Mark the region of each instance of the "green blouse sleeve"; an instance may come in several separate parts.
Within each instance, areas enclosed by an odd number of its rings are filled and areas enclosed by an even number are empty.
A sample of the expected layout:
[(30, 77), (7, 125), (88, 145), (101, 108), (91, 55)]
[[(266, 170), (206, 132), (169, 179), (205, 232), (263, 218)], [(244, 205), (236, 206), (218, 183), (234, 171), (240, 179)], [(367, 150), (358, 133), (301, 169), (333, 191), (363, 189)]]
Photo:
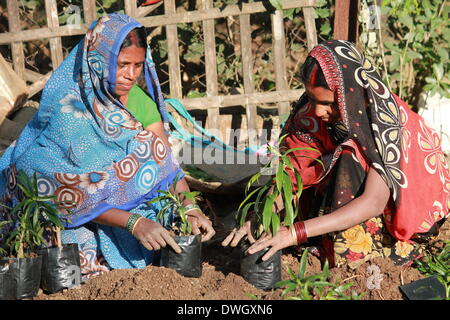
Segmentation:
[(161, 121), (161, 116), (158, 109), (157, 105), (145, 91), (141, 89), (138, 85), (134, 85), (130, 91), (128, 97), (127, 108), (130, 112), (143, 126), (144, 129), (150, 124)]

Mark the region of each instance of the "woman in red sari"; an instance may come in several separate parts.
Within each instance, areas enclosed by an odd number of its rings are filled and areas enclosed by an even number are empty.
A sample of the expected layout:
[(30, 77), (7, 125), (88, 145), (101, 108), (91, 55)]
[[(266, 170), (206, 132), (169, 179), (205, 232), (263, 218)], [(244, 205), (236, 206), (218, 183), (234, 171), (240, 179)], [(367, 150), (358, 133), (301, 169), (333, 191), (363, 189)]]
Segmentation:
[[(411, 111), (407, 104), (391, 93), (381, 80), (375, 68), (351, 42), (335, 40), (318, 45), (310, 52), (301, 72), (306, 92), (295, 105), (283, 129), (283, 134), (288, 134), (282, 143), (285, 148), (312, 147), (318, 151), (297, 150), (290, 158), (294, 166), (301, 174), (305, 190), (300, 200), (301, 205), (310, 204), (292, 228), (282, 227), (276, 236), (264, 235), (247, 250), (251, 254), (268, 247), (272, 248), (263, 256), (264, 261), (279, 249), (305, 242), (318, 248), (313, 250), (334, 265), (348, 264), (353, 268), (374, 257), (387, 256), (400, 265), (408, 262), (421, 253), (421, 244), (431, 235), (436, 233), (449, 214), (450, 200), (450, 175), (448, 165), (441, 148), (439, 135), (419, 115)], [(229, 235), (222, 245), (235, 245), (250, 230), (248, 225)], [(313, 160), (321, 158), (323, 165)]]

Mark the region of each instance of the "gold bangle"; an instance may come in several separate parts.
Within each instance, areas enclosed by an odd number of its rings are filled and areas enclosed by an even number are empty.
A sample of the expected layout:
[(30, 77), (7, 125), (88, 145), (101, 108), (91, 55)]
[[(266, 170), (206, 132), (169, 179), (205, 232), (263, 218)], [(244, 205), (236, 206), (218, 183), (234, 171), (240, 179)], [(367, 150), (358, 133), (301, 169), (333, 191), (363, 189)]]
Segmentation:
[(297, 237), (295, 229), (292, 225), (290, 228), (291, 234), (294, 240), (295, 245), (297, 245), (298, 244), (297, 239)]
[(142, 216), (138, 218), (133, 225), (131, 231), (131, 233), (134, 237), (134, 230), (139, 221), (145, 217), (143, 217)]
[(186, 215), (189, 211), (198, 210), (202, 213), (202, 212), (200, 208), (191, 208), (187, 210), (186, 209), (185, 213)]

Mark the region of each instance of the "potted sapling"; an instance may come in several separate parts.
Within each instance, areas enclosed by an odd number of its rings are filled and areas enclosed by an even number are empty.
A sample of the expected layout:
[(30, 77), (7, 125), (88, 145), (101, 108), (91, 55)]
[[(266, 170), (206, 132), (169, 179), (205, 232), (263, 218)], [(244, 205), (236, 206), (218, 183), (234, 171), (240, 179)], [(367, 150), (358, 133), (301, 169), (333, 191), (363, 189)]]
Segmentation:
[(16, 287), (12, 275), (12, 270), (8, 260), (1, 259), (1, 257), (5, 257), (8, 253), (5, 248), (5, 244), (4, 242), (6, 235), (8, 232), (7, 226), (12, 222), (10, 221), (0, 221), (0, 295), (0, 300), (15, 300), (15, 293)]
[[(251, 177), (246, 186), (246, 196), (238, 208), (238, 217), (241, 228), (249, 219), (253, 238), (257, 240), (265, 234), (276, 235), (281, 226), (291, 227), (299, 213), (299, 201), (303, 188), (301, 176), (289, 159), (289, 154), (297, 150), (316, 150), (311, 148), (294, 148), (286, 150), (268, 145), (269, 161), (260, 171)], [(251, 245), (249, 238), (241, 243), (241, 276), (259, 289), (268, 290), (272, 289), (278, 281), (281, 281), (281, 251), (277, 252), (266, 261), (262, 261), (262, 257), (270, 248), (265, 249), (250, 255), (245, 253)], [(262, 175), (273, 175), (267, 183), (260, 185), (259, 180)], [(296, 181), (296, 189), (295, 187), (287, 170), (291, 171)], [(279, 139), (280, 146), (286, 135)], [(250, 192), (253, 185), (259, 186)]]
[[(202, 273), (202, 246), (200, 234), (192, 235), (192, 226), (187, 217), (186, 212), (196, 206), (196, 198), (201, 192), (179, 192), (179, 193), (162, 190), (158, 190), (160, 195), (149, 202), (151, 203), (161, 202), (162, 206), (157, 216), (158, 221), (162, 221), (168, 216), (172, 217), (170, 224), (171, 232), (175, 241), (183, 251), (177, 254), (171, 247), (167, 246), (161, 249), (161, 266), (167, 267), (175, 270), (180, 274), (187, 277), (200, 277)], [(176, 186), (179, 179), (179, 173), (174, 180), (173, 190), (176, 190)], [(184, 206), (183, 202), (187, 199), (191, 201), (193, 205)]]
[[(17, 174), (17, 186), (20, 190), (22, 200), (13, 207), (9, 214), (12, 221), (15, 221), (14, 225), (6, 240), (6, 244), (9, 249), (10, 256), (5, 258), (8, 264), (13, 271), (12, 275), (16, 285), (16, 299), (30, 298), (35, 296), (43, 279), (45, 286), (50, 286), (54, 278), (60, 280), (61, 275), (68, 277), (73, 281), (73, 276), (68, 274), (62, 263), (53, 261), (61, 258), (52, 254), (43, 254), (45, 251), (44, 247), (50, 242), (55, 232), (55, 228), (62, 228), (63, 226), (60, 215), (60, 211), (64, 210), (63, 204), (56, 201), (54, 196), (40, 196), (38, 190), (36, 172), (31, 180), (22, 170)], [(80, 265), (79, 256), (77, 255), (70, 258), (64, 257), (70, 265)], [(48, 280), (48, 274), (51, 274), (52, 280)], [(58, 268), (52, 267), (58, 263)], [(65, 247), (60, 245), (61, 248)]]

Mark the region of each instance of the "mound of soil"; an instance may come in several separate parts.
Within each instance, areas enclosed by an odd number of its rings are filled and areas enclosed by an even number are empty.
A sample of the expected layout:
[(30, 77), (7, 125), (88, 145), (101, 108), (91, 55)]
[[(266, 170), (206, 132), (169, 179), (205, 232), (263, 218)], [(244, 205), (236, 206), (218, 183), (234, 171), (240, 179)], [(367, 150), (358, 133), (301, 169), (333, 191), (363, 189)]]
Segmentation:
[[(114, 270), (104, 275), (92, 279), (79, 287), (50, 295), (41, 293), (34, 299), (41, 300), (144, 300), (246, 300), (254, 298), (264, 300), (282, 300), (282, 289), (270, 291), (263, 291), (246, 282), (239, 274), (239, 248), (222, 247), (220, 243), (225, 231), (217, 228), (217, 236), (203, 247), (203, 275), (199, 278), (189, 278), (181, 276), (173, 270), (163, 267), (151, 266), (141, 269)], [(354, 270), (345, 266), (330, 269), (330, 283), (338, 280), (342, 283), (354, 282), (354, 286), (349, 289), (359, 293), (364, 293), (362, 300), (399, 300), (404, 299), (399, 286), (424, 278), (415, 268), (397, 266), (388, 258), (376, 258)], [(282, 274), (283, 281), (289, 279), (286, 266), (295, 272), (298, 270), (300, 257), (294, 250), (287, 250), (282, 256), (283, 269)], [(430, 251), (437, 250), (443, 246), (443, 240), (450, 240), (450, 223), (448, 219), (441, 229), (439, 237), (430, 244)], [(306, 275), (318, 274), (322, 269), (319, 259), (309, 254)], [(380, 273), (379, 288), (374, 281), (374, 265)]]

